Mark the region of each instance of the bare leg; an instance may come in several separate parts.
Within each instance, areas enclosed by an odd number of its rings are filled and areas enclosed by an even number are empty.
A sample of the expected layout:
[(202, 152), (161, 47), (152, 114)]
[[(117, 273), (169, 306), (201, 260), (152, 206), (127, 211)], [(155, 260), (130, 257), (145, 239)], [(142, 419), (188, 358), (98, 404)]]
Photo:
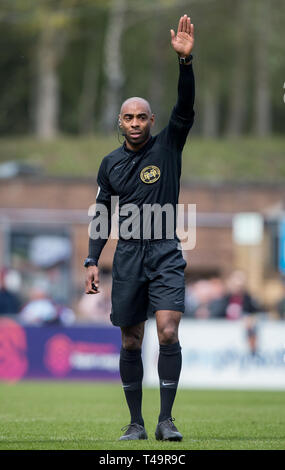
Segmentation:
[(160, 310), (156, 312), (157, 333), (158, 333), (159, 344), (173, 344), (178, 342), (178, 329), (182, 314), (181, 312), (168, 310)]
[(121, 327), (122, 343), (123, 348), (128, 350), (139, 349), (141, 348), (144, 335), (145, 322), (143, 322), (133, 326), (127, 327)]

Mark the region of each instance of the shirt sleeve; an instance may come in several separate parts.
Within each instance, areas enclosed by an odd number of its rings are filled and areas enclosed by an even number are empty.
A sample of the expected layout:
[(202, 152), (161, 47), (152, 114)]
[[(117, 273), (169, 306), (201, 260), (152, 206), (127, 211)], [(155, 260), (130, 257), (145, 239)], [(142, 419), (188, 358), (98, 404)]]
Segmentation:
[[(98, 265), (99, 257), (109, 237), (111, 229), (111, 197), (114, 193), (110, 184), (109, 181), (106, 170), (105, 160), (103, 159), (99, 169), (97, 177), (98, 189), (96, 199), (95, 213), (89, 229), (89, 252), (88, 257), (93, 259)], [(97, 220), (100, 216), (100, 222)], [(100, 235), (98, 229), (100, 229)]]
[(178, 150), (182, 151), (188, 134), (193, 124), (195, 114), (194, 110), (195, 92), (195, 82), (193, 68), (192, 64), (188, 65), (179, 64), (178, 95), (177, 101), (172, 111), (169, 122), (165, 129), (161, 133), (161, 138), (165, 140), (166, 145), (176, 148)]

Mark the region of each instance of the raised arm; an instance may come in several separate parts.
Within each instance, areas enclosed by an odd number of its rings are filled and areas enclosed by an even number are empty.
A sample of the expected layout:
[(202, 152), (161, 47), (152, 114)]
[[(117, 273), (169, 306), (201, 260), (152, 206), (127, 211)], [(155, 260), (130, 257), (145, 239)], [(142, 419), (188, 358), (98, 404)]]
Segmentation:
[(171, 28), (171, 45), (178, 56), (179, 62), (178, 94), (177, 101), (172, 111), (168, 126), (161, 132), (161, 138), (167, 140), (167, 145), (181, 151), (184, 145), (188, 134), (194, 122), (194, 116), (195, 84), (192, 62), (192, 52), (194, 44), (194, 27), (189, 16), (185, 15), (179, 19), (177, 34)]
[(180, 63), (179, 71), (178, 90), (178, 97), (175, 109), (177, 115), (186, 119), (192, 118), (195, 95), (195, 84), (192, 64), (191, 55), (194, 44), (194, 26), (191, 22), (190, 16), (184, 15), (180, 19), (176, 36), (173, 30), (171, 30), (171, 40), (172, 46), (176, 53), (178, 54)]

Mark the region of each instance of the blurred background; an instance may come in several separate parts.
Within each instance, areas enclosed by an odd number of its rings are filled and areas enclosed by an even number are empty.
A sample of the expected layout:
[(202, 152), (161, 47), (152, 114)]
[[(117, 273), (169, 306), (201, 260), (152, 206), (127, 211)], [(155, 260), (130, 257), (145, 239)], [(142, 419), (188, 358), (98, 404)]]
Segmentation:
[[(124, 141), (115, 128), (121, 101), (131, 96), (141, 96), (149, 100), (156, 115), (155, 134), (165, 125), (176, 100), (178, 71), (177, 61), (170, 44), (170, 28), (176, 29), (179, 17), (187, 12), (195, 26), (194, 68), (196, 83), (195, 121), (184, 150), (180, 202), (197, 206), (196, 247), (183, 253), (186, 260), (186, 308), (182, 330), (190, 333), (184, 340), (184, 349), (193, 348), (185, 358), (185, 369), (193, 367), (193, 358), (205, 350), (204, 340), (211, 356), (219, 345), (210, 344), (215, 334), (228, 362), (238, 368), (245, 357), (254, 358), (255, 366), (264, 369), (265, 378), (254, 384), (267, 384), (271, 366), (276, 377), (284, 370), (285, 268), (285, 92), (284, 31), (285, 5), (281, 0), (56, 0), (2, 0), (0, 10), (0, 340), (5, 358), (12, 349), (23, 367), (0, 366), (0, 380), (44, 376), (53, 378), (59, 376), (118, 378), (117, 364), (120, 341), (118, 329), (110, 328), (111, 269), (116, 240), (108, 240), (100, 259), (102, 294), (94, 296), (85, 295), (83, 259), (88, 255), (88, 209), (95, 201), (97, 190), (96, 176), (102, 158)], [(201, 342), (195, 345), (191, 340), (194, 324)], [(198, 385), (220, 385), (201, 377)], [(275, 378), (275, 387), (285, 387), (284, 379)], [(37, 355), (42, 357), (41, 365), (32, 363)], [(235, 348), (235, 355), (227, 354), (228, 347)], [(221, 379), (221, 384), (229, 385), (229, 379)], [(185, 377), (185, 384), (190, 386), (194, 383)], [(203, 356), (199, 367), (208, 360)], [(231, 344), (222, 345), (226, 337)], [(23, 355), (28, 359), (24, 367)], [(156, 353), (153, 343), (153, 361)]]

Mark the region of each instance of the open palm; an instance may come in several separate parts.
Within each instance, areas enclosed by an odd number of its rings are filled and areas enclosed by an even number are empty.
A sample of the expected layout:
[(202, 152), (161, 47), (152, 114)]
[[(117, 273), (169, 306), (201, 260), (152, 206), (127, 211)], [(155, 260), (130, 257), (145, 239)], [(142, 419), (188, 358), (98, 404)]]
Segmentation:
[(195, 25), (191, 24), (191, 19), (185, 15), (180, 18), (176, 36), (173, 29), (171, 29), (171, 42), (172, 46), (177, 53), (181, 57), (185, 57), (189, 56), (193, 48), (194, 44), (194, 26)]

